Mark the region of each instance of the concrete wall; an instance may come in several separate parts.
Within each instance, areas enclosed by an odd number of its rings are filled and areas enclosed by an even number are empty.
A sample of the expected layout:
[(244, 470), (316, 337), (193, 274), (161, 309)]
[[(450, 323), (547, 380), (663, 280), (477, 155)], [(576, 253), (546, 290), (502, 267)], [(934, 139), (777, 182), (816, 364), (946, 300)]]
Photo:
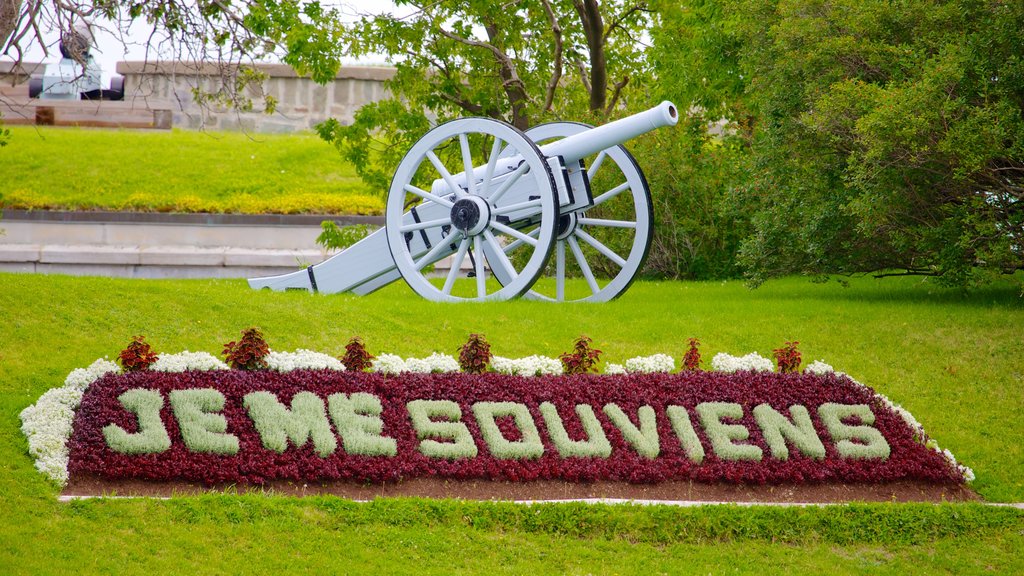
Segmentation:
[(277, 133), (309, 129), (328, 118), (335, 118), (344, 124), (351, 123), (355, 111), (363, 105), (386, 97), (384, 82), (394, 76), (394, 69), (381, 67), (343, 67), (332, 82), (322, 86), (307, 78), (298, 76), (290, 66), (279, 64), (258, 65), (257, 69), (268, 76), (262, 87), (263, 93), (277, 99), (276, 111), (269, 115), (262, 112), (262, 94), (257, 90), (250, 92), (255, 108), (252, 112), (239, 112), (221, 107), (209, 106), (205, 109), (194, 102), (193, 89), (197, 87), (206, 91), (215, 91), (224, 81), (223, 70), (215, 65), (192, 66), (182, 63), (150, 62), (122, 62), (117, 65), (117, 73), (124, 76), (126, 99), (154, 99), (171, 101), (175, 126), (190, 129), (242, 130), (254, 132)]

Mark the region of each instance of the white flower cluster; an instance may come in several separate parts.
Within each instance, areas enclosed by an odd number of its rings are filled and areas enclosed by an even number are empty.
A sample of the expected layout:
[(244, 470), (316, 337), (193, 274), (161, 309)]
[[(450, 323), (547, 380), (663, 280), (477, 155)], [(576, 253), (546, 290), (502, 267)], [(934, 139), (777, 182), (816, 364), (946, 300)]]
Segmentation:
[(834, 368), (830, 365), (821, 360), (816, 360), (806, 366), (804, 371), (809, 374), (822, 375), (835, 372)]
[(623, 375), (627, 374), (626, 367), (621, 364), (611, 363), (606, 364), (604, 373), (610, 375)]
[(636, 357), (628, 359), (625, 363), (625, 369), (631, 373), (667, 373), (675, 371), (675, 362), (674, 358), (666, 354), (659, 353), (653, 355)]
[(396, 374), (404, 372), (421, 373), (440, 373), (457, 372), (461, 369), (457, 360), (452, 356), (440, 353), (434, 353), (426, 358), (421, 359), (413, 358), (403, 359), (399, 356), (393, 354), (381, 353), (373, 362), (372, 371), (383, 374)]
[(396, 374), (408, 371), (404, 360), (399, 356), (393, 354), (381, 353), (373, 360), (372, 364), (371, 371), (383, 374)]
[(342, 362), (330, 355), (305, 349), (298, 349), (293, 352), (284, 352), (270, 351), (265, 359), (269, 369), (280, 372), (284, 372), (299, 369), (327, 369), (341, 371), (346, 369)]
[(460, 371), (460, 366), (457, 360), (453, 357), (449, 355), (440, 353), (434, 353), (424, 359), (410, 358), (406, 359), (405, 363), (407, 371), (415, 373), (447, 373)]
[(492, 357), (490, 366), (494, 371), (505, 374), (524, 376), (559, 375), (563, 374), (563, 367), (560, 360), (538, 355), (532, 355), (525, 358), (513, 359), (496, 356)]
[(72, 432), (72, 424), (75, 412), (87, 387), (108, 372), (119, 372), (118, 365), (101, 358), (88, 367), (73, 370), (66, 378), (64, 386), (51, 389), (44, 393), (36, 403), (23, 410), (20, 415), (22, 423), (21, 429), (27, 440), (30, 454), (35, 460), (35, 468), (61, 485), (67, 484), (68, 476), (68, 462), (69, 454), (67, 444)]
[(80, 368), (72, 370), (65, 379), (64, 386), (83, 391), (93, 382), (109, 372), (120, 372), (120, 366), (104, 358), (98, 359), (86, 368)]
[(730, 373), (740, 371), (770, 372), (774, 370), (774, 363), (770, 360), (759, 355), (758, 353), (754, 352), (741, 357), (736, 357), (722, 352), (715, 355), (712, 360), (712, 366), (713, 370)]
[(160, 354), (155, 362), (148, 368), (153, 371), (179, 373), (189, 370), (195, 371), (228, 370), (229, 366), (208, 352), (190, 352), (186, 350), (176, 354)]

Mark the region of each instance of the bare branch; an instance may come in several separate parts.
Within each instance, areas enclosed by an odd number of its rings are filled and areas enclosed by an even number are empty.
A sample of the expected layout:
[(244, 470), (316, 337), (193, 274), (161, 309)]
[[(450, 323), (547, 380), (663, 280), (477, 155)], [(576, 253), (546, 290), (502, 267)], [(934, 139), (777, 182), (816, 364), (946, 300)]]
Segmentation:
[(646, 2), (644, 2), (631, 7), (621, 14), (614, 18), (604, 33), (602, 41), (604, 41), (617, 29), (622, 29), (625, 33), (625, 29), (623, 25), (626, 20), (634, 14), (640, 12), (649, 13), (653, 13), (653, 10), (649, 9)]
[(613, 88), (613, 94), (610, 102), (604, 112), (605, 116), (608, 116), (614, 109), (619, 99), (622, 90), (629, 82), (629, 76), (623, 76), (622, 80), (616, 83)]

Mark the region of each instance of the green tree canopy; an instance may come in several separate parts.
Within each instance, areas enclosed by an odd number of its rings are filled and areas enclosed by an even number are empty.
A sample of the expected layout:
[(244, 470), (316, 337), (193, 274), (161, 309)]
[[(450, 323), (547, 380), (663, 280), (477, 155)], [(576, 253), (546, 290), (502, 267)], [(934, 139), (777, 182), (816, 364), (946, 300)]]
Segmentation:
[(686, 2), (666, 10), (666, 23), (678, 25), (679, 35), (696, 48), (692, 58), (679, 57), (675, 68), (662, 61), (657, 69), (703, 111), (730, 119), (729, 129), (746, 147), (750, 170), (731, 182), (734, 201), (752, 214), (752, 232), (743, 242), (738, 259), (754, 282), (789, 273), (844, 274), (867, 272), (933, 275), (959, 287), (1024, 268), (1024, 23), (1024, 3), (1007, 1), (937, 0), (729, 0), (725, 2)]
[(600, 121), (619, 112), (636, 94), (646, 102), (644, 89), (650, 66), (643, 54), (643, 36), (652, 16), (645, 2), (616, 0), (600, 3), (595, 0), (523, 0), (501, 3), (485, 0), (424, 2), (417, 0), (398, 0), (396, 5), (413, 12), (406, 16), (381, 15), (367, 16), (343, 30), (341, 45), (346, 56), (358, 57), (370, 54), (384, 54), (397, 68), (396, 76), (388, 83), (390, 98), (361, 107), (350, 127), (332, 121), (320, 126), (321, 136), (336, 143), (344, 156), (355, 163), (364, 179), (382, 191), (405, 151), (434, 123), (465, 115), (487, 116), (509, 122), (522, 130), (545, 120), (567, 117)]

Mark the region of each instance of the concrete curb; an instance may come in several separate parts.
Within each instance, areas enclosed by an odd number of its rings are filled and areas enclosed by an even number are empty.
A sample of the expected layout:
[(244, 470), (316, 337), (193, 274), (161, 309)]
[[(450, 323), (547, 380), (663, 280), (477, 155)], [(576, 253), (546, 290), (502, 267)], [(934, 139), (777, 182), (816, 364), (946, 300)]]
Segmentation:
[[(599, 498), (581, 499), (535, 500), (515, 500), (511, 501), (493, 500), (488, 502), (506, 502), (524, 505), (538, 505), (558, 503), (572, 503), (620, 505), (655, 506), (659, 505), (681, 507), (725, 506), (758, 507), (796, 507), (801, 508), (847, 506), (852, 504), (869, 503), (875, 502), (843, 502), (821, 503), (792, 502), (750, 502), (663, 500), (639, 500)], [(100, 499), (123, 500), (137, 499), (168, 500), (174, 498), (193, 497), (189, 495), (170, 497), (162, 496), (57, 495), (58, 502), (70, 502), (79, 500)], [(1024, 510), (1024, 503), (1002, 503), (978, 502), (976, 503), (992, 507), (1005, 507)], [(362, 503), (369, 503), (373, 500), (354, 499), (353, 502)], [(937, 505), (942, 503), (932, 503)]]

